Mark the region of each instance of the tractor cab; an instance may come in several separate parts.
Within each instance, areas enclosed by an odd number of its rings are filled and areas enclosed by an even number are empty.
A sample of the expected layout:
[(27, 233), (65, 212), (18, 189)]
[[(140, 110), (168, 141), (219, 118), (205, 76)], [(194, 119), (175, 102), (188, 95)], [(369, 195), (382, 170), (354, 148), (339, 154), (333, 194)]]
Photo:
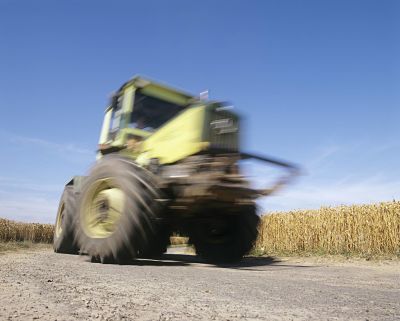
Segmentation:
[(169, 121), (174, 118), (196, 100), (194, 96), (158, 83), (153, 82), (140, 77), (135, 77), (126, 83), (112, 96), (110, 106), (106, 109), (102, 128), (99, 141), (99, 147), (100, 155), (131, 147), (133, 142), (140, 142), (152, 134)]
[(161, 164), (171, 164), (183, 160), (192, 155), (209, 152), (213, 149), (224, 149), (237, 153), (239, 146), (238, 134), (239, 130), (239, 116), (226, 109), (223, 103), (203, 100), (179, 90), (140, 77), (136, 77), (123, 85), (112, 98), (110, 106), (106, 110), (103, 125), (99, 141), (99, 148), (98, 159), (107, 153), (120, 152), (126, 156), (134, 159), (143, 166), (154, 160)]

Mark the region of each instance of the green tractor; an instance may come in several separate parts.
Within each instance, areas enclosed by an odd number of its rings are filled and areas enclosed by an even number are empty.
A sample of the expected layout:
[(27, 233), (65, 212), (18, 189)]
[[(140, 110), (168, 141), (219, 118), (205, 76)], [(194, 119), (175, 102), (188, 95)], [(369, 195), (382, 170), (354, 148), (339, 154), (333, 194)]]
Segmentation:
[[(158, 257), (166, 251), (172, 232), (188, 236), (197, 253), (209, 262), (220, 263), (238, 261), (251, 250), (257, 237), (259, 220), (255, 202), (256, 198), (270, 194), (298, 173), (296, 166), (280, 161), (241, 152), (239, 146), (239, 117), (224, 103), (205, 100), (158, 83), (139, 77), (135, 77), (123, 85), (113, 96), (105, 114), (99, 141), (97, 159), (88, 176), (75, 176), (66, 185), (59, 205), (54, 234), (54, 251), (62, 253), (87, 253), (94, 262), (111, 263), (121, 263), (134, 258), (147, 258)], [(288, 169), (288, 174), (267, 189), (253, 189), (240, 171), (239, 160), (253, 158)]]

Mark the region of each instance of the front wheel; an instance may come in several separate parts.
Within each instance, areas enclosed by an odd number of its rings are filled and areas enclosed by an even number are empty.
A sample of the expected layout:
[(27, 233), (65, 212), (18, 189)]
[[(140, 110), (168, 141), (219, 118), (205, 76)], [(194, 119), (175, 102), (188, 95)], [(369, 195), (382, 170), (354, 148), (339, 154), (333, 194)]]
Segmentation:
[(259, 216), (257, 215), (255, 206), (249, 206), (244, 208), (239, 214), (225, 215), (216, 213), (209, 217), (200, 218), (190, 230), (190, 240), (194, 245), (196, 249), (196, 253), (211, 263), (230, 263), (239, 261), (251, 250), (258, 235)]
[(123, 157), (110, 155), (105, 157), (94, 166), (82, 189), (78, 207), (79, 215), (79, 226), (77, 234), (77, 238), (82, 251), (90, 255), (93, 261), (99, 261), (103, 263), (120, 263), (136, 257), (148, 250), (157, 234), (158, 222), (162, 213), (160, 202), (161, 194), (151, 174), (128, 159)]

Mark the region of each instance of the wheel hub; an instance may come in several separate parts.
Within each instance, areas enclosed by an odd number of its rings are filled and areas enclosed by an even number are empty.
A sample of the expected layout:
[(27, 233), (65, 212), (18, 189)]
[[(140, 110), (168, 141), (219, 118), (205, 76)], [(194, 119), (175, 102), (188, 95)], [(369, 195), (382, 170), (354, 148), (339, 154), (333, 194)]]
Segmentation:
[(117, 187), (113, 186), (112, 181), (108, 179), (103, 179), (94, 183), (84, 198), (82, 204), (81, 210), (82, 226), (87, 235), (93, 238), (106, 238), (115, 232), (121, 217), (123, 211), (125, 200), (125, 195), (123, 191)]

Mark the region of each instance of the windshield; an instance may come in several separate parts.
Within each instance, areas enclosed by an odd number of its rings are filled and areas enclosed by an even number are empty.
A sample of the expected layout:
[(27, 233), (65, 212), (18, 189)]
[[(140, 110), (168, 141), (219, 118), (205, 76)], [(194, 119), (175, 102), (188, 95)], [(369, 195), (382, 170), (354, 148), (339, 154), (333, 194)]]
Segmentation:
[(171, 119), (181, 111), (185, 108), (185, 106), (181, 106), (170, 102), (142, 94), (138, 91), (135, 95), (134, 102), (133, 112), (132, 112), (129, 126), (131, 127), (149, 131), (153, 131), (160, 127), (165, 123)]

